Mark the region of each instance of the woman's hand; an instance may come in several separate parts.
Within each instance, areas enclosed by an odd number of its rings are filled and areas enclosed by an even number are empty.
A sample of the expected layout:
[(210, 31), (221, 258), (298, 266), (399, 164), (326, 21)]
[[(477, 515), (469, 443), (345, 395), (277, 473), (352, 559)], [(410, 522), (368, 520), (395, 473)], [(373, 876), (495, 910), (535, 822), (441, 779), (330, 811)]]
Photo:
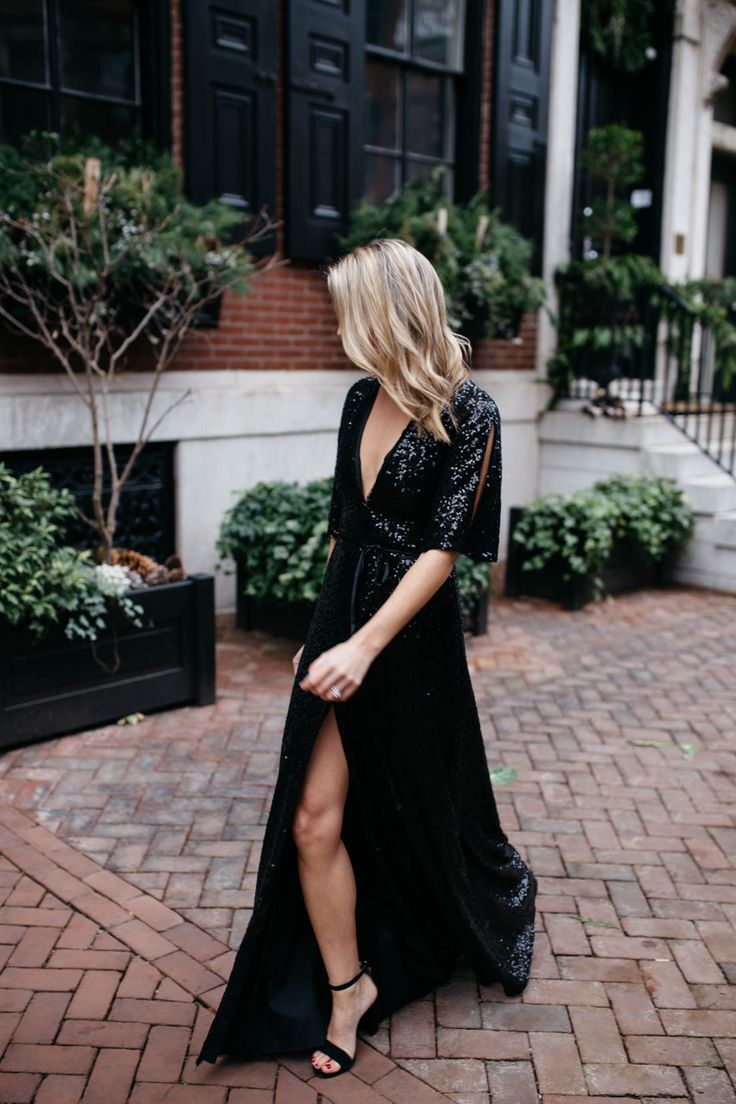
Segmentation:
[(304, 648), (304, 643), (295, 654), (292, 659), (292, 663), (294, 674), (296, 674), (302, 653)]
[[(310, 665), (307, 673), (299, 684), (302, 689), (330, 702), (344, 701), (350, 697), (361, 684), (377, 653), (376, 649), (355, 635), (350, 638), (321, 653)], [(340, 698), (336, 698), (329, 689), (334, 685), (342, 691)]]

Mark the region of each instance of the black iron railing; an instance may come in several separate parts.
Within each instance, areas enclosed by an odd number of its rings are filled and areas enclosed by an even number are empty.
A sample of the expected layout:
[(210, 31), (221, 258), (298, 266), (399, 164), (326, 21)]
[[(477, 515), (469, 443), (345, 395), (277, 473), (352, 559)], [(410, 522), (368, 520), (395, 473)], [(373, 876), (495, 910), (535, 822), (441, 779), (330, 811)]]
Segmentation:
[(591, 342), (602, 330), (608, 333), (609, 345), (587, 352), (584, 342), (580, 344), (571, 366), (572, 376), (567, 395), (617, 405), (636, 416), (659, 411), (721, 468), (736, 479), (736, 310), (733, 317), (734, 329), (730, 334), (727, 326), (717, 333), (686, 300), (664, 284), (642, 290), (637, 302), (612, 307), (610, 315), (597, 330), (590, 326)]

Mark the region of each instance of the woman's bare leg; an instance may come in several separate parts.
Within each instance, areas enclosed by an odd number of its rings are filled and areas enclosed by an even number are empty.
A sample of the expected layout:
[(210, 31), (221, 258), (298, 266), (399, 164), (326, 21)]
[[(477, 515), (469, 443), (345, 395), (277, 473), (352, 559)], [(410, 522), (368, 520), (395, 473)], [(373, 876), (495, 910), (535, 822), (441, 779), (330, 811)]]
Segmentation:
[[(292, 830), (297, 849), (297, 862), (301, 887), (306, 907), (330, 982), (338, 984), (351, 979), (360, 969), (355, 922), (356, 888), (352, 865), (341, 836), (344, 808), (349, 782), (348, 768), (332, 706), (318, 732), (306, 773), (301, 798), (293, 819)], [(329, 1039), (350, 1053), (354, 1052), (357, 1022), (376, 996), (377, 991), (373, 979), (364, 974), (357, 983), (345, 990), (333, 992), (332, 1014), (327, 1031)], [(317, 1049), (313, 1055), (313, 1066), (335, 1072), (340, 1064)]]

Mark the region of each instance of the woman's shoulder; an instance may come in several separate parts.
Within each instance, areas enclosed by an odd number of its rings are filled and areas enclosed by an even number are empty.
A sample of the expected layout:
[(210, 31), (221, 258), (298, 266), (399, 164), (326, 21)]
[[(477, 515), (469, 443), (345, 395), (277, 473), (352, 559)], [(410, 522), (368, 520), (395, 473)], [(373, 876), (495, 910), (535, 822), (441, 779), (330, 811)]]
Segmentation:
[(498, 407), (493, 397), (470, 376), (467, 376), (453, 394), (453, 407), (461, 423), (489, 422), (496, 424), (500, 418)]
[(354, 400), (363, 396), (375, 382), (375, 377), (368, 375), (364, 375), (355, 380), (348, 388), (345, 397), (345, 404), (348, 405)]

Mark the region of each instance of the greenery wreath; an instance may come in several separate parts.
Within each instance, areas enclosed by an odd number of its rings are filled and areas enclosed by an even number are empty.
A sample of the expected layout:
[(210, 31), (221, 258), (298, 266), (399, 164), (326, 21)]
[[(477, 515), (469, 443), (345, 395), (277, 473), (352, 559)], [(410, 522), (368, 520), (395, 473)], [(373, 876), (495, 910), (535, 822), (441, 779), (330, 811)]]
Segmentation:
[(651, 45), (652, 22), (655, 9), (654, 0), (584, 0), (582, 27), (587, 46), (615, 67), (629, 73), (637, 72), (644, 67), (649, 59), (648, 50)]

